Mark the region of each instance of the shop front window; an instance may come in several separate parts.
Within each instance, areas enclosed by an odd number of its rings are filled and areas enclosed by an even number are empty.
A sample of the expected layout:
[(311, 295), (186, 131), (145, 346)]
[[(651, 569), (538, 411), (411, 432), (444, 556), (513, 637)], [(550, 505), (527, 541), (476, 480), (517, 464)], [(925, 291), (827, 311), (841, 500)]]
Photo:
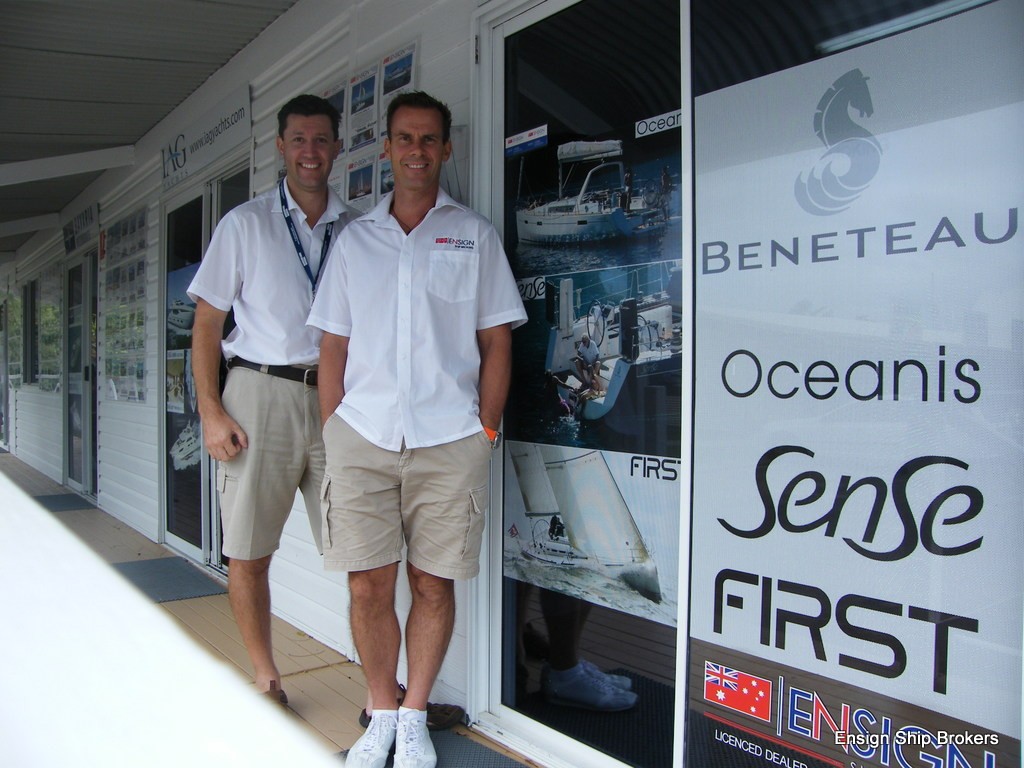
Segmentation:
[(692, 1), (695, 215), (694, 466), (686, 759), (689, 766), (935, 766), (983, 768), (1021, 765), (1022, 572), (1018, 564), (1024, 531), (1022, 316), (1024, 279), (1018, 212), (1024, 180), (1024, 56), (1024, 4), (1014, 0), (989, 3), (879, 2), (730, 2)]
[(679, 3), (588, 0), (557, 13), (505, 38), (505, 188), (503, 240), (519, 284), (532, 286), (524, 298), (530, 321), (514, 333), (514, 377), (504, 423), (506, 438), (502, 526), (505, 611), (502, 704), (634, 767), (671, 764), (678, 627), (682, 340), (682, 212), (679, 194), (681, 157)]

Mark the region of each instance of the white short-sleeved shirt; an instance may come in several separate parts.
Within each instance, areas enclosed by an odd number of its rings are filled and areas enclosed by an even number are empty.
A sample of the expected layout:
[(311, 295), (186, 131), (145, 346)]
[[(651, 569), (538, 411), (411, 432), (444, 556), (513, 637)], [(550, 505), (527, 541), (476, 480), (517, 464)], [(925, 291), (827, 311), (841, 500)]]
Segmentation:
[(598, 345), (591, 339), (587, 344), (580, 343), (578, 349), (580, 357), (586, 365), (591, 366), (597, 361), (600, 353)]
[[(299, 259), (281, 209), (279, 188), (276, 184), (272, 189), (229, 211), (218, 224), (202, 262), (188, 289), (188, 295), (194, 300), (201, 298), (223, 312), (233, 308), (236, 326), (221, 345), (225, 358), (237, 356), (254, 362), (275, 365), (314, 364), (319, 360), (320, 330), (306, 325), (313, 294), (309, 279)], [(318, 223), (311, 228), (285, 185), (286, 199), (312, 272), (316, 276), (321, 257), (321, 250), (328, 223), (334, 222), (332, 244), (353, 214), (333, 190), (328, 189), (328, 206)]]
[(481, 431), (478, 390), (480, 359), (476, 331), (508, 323), (514, 328), (526, 322), (526, 313), (496, 230), (484, 217), (461, 205), (440, 190), (435, 206), (408, 236), (390, 213), (391, 195), (346, 227), (333, 250), (309, 318), (310, 325), (349, 339), (344, 397), (336, 413), (369, 441), (387, 450), (422, 447), (447, 443)]

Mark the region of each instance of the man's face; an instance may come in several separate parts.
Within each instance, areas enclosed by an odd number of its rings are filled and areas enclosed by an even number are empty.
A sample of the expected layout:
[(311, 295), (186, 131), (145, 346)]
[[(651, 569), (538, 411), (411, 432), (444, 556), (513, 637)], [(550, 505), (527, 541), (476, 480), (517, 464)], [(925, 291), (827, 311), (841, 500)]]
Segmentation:
[(430, 192), (438, 189), (442, 166), (451, 154), (451, 143), (443, 141), (443, 124), (441, 114), (435, 109), (402, 106), (393, 114), (389, 136), (385, 141), (385, 154), (390, 158), (394, 174), (396, 191)]
[(294, 191), (319, 192), (325, 190), (334, 160), (340, 148), (340, 141), (334, 139), (332, 122), (327, 115), (304, 116), (292, 114), (287, 117), (284, 133), (277, 138), (277, 146), (284, 159), (289, 186)]

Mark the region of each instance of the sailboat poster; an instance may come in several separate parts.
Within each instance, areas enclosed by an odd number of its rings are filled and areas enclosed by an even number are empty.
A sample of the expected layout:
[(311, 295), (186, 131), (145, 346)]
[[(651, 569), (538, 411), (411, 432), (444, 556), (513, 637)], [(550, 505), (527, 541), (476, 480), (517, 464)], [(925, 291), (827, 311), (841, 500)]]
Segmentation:
[(505, 573), (515, 579), (670, 626), (676, 626), (679, 506), (678, 461), (576, 448), (510, 442), (506, 451), (504, 537)]
[(377, 89), (378, 71), (379, 65), (372, 65), (350, 76), (348, 81), (349, 101), (348, 118), (349, 128), (348, 151), (352, 151), (376, 142), (377, 137), (376, 132), (378, 110)]

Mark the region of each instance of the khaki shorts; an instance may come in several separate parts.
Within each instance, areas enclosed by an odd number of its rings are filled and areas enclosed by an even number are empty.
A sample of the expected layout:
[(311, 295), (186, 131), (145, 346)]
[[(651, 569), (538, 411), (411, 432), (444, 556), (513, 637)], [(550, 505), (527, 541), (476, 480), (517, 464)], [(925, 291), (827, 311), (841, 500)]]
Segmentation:
[(320, 414), (317, 389), (301, 383), (242, 368), (234, 368), (229, 371), (222, 400), (225, 409), (246, 432), (249, 447), (230, 461), (218, 463), (217, 482), (220, 498), (224, 555), (241, 560), (254, 560), (273, 554), (279, 548), (282, 531), (295, 499), (296, 489), (302, 492), (316, 547), (321, 552), (320, 494), (323, 478), (325, 457), (320, 428)]
[(328, 570), (363, 571), (401, 561), (403, 544), (407, 545), (409, 563), (426, 572), (442, 578), (467, 579), (478, 575), (481, 540), (489, 504), (489, 470), (492, 448), (484, 432), (438, 446), (390, 451), (374, 446), (336, 414), (331, 416), (323, 431), (328, 461), (323, 493), (323, 535), (325, 566)]

